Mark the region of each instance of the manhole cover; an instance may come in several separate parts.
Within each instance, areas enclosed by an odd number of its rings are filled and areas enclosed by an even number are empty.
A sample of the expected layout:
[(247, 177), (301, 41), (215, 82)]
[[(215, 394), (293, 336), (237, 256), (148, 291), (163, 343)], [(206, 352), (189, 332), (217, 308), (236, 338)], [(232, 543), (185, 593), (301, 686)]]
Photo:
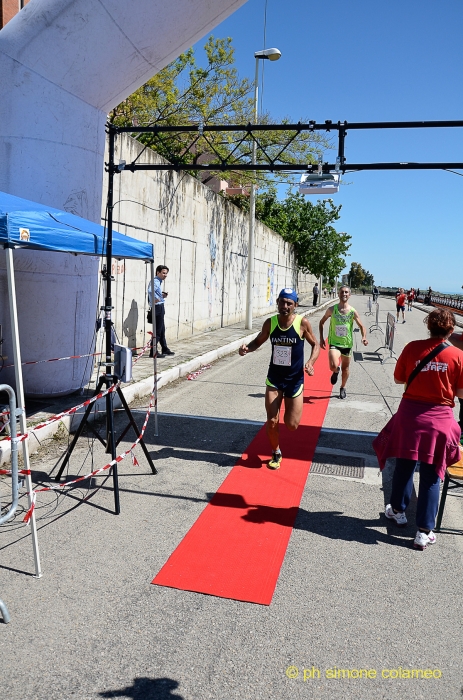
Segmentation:
[(323, 453), (319, 453), (314, 456), (310, 472), (317, 474), (322, 474), (355, 478), (364, 478), (365, 462), (363, 458), (339, 455), (334, 455)]

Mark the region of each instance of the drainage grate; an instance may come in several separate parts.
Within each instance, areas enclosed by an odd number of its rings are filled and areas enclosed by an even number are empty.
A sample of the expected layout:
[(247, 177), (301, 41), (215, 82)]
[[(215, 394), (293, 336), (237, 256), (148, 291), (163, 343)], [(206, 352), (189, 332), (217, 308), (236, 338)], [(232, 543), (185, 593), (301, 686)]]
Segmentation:
[(320, 452), (314, 455), (310, 473), (357, 478), (364, 478), (365, 462), (363, 458), (340, 455), (333, 455)]

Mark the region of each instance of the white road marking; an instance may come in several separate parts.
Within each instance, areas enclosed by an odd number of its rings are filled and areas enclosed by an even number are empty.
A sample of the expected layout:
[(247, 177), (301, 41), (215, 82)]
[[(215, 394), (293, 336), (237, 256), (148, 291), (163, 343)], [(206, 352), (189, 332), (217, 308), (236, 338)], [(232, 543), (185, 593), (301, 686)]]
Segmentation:
[(344, 401), (341, 402), (334, 402), (330, 403), (330, 408), (340, 408), (344, 409), (346, 408), (357, 410), (361, 412), (370, 413), (385, 413), (385, 408), (384, 404), (372, 402), (351, 400)]
[(257, 421), (242, 419), (233, 419), (216, 417), (196, 415), (190, 414), (182, 414), (162, 412), (158, 412), (158, 416), (163, 417), (186, 418), (191, 419), (202, 420), (206, 420), (215, 422), (219, 422), (239, 424), (251, 426), (257, 426), (262, 427), (265, 423), (261, 421)]
[(342, 434), (358, 436), (371, 437), (376, 437), (378, 433), (374, 432), (353, 430), (346, 429), (326, 428), (322, 428), (320, 433), (327, 434)]
[[(201, 420), (207, 420), (215, 422), (221, 422), (263, 427), (265, 423), (261, 421), (256, 421), (244, 419), (234, 419), (188, 414), (183, 414), (163, 412), (158, 412), (158, 416), (163, 417), (186, 418)], [(376, 437), (378, 433), (374, 432), (354, 430), (345, 429), (329, 428), (321, 427), (321, 434), (333, 434), (348, 435), (370, 437)], [(133, 409), (132, 412), (139, 412), (145, 414), (146, 411), (142, 409)]]

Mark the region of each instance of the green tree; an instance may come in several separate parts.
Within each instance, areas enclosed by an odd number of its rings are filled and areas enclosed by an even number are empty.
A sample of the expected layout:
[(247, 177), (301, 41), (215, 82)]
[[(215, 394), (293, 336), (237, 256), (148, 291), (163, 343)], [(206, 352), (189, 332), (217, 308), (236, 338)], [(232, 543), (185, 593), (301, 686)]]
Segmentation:
[[(206, 67), (197, 66), (193, 48), (188, 50), (154, 76), (113, 110), (110, 115), (110, 122), (120, 126), (185, 125), (203, 123), (229, 123), (231, 118), (240, 116), (247, 112), (249, 97), (252, 87), (248, 79), (240, 79), (234, 66), (234, 52), (230, 39), (215, 39), (211, 36), (204, 47), (206, 56)], [(141, 140), (150, 138), (150, 134), (141, 136)]]
[(335, 206), (331, 199), (319, 201), (313, 203), (298, 192), (288, 191), (286, 199), (278, 200), (276, 190), (272, 188), (269, 192), (256, 195), (256, 217), (262, 221), (295, 247), (297, 265), (302, 272), (311, 273), (317, 276), (323, 275), (324, 279), (335, 280), (345, 265), (345, 256), (350, 246), (350, 234), (337, 232), (331, 224), (340, 218), (341, 205)]
[[(167, 126), (246, 124), (254, 121), (253, 106), (253, 85), (248, 78), (240, 78), (234, 65), (234, 51), (231, 38), (219, 39), (210, 36), (205, 45), (204, 65), (198, 65), (193, 49), (187, 51), (162, 70), (115, 108), (109, 115), (110, 122), (120, 126)], [(253, 139), (248, 135), (240, 145), (236, 140), (236, 135), (230, 132), (213, 133), (207, 132), (195, 139), (188, 133), (141, 134), (136, 137), (170, 161), (194, 164), (214, 154), (222, 159), (231, 153), (236, 160), (251, 157)], [(318, 133), (306, 133), (300, 134), (287, 130), (266, 132), (258, 137), (271, 159), (280, 155), (284, 162), (313, 163), (330, 145), (326, 138)], [(252, 173), (234, 172), (231, 167), (230, 172), (220, 175), (240, 186), (256, 181), (263, 185), (272, 180), (273, 175), (261, 173), (254, 177)], [(275, 122), (268, 113), (259, 115), (259, 123), (271, 126)], [(278, 179), (287, 179), (291, 176), (279, 173)], [(266, 160), (261, 152), (257, 157)], [(283, 123), (293, 121), (286, 118)]]
[(351, 267), (349, 271), (350, 286), (354, 288), (358, 288), (364, 286), (372, 286), (374, 283), (374, 279), (372, 275), (368, 271), (364, 270), (361, 264), (356, 262), (352, 262)]
[(374, 277), (369, 271), (365, 271), (365, 275), (364, 284), (368, 287), (373, 287), (374, 285)]

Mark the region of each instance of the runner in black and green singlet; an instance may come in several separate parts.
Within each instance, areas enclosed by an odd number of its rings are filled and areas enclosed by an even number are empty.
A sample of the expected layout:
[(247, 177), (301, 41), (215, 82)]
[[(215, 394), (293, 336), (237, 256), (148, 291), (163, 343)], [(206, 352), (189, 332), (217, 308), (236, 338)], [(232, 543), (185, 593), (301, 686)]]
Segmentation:
[(350, 295), (350, 287), (342, 286), (339, 290), (339, 303), (328, 309), (319, 324), (320, 336), (320, 345), (324, 350), (325, 344), (323, 333), (323, 325), (330, 317), (330, 324), (328, 337), (329, 351), (329, 362), (332, 373), (331, 384), (336, 384), (340, 368), (342, 372), (340, 395), (341, 400), (346, 398), (346, 391), (345, 387), (349, 376), (349, 368), (353, 345), (353, 324), (355, 320), (361, 331), (363, 345), (368, 345), (365, 328), (361, 322), (357, 312), (348, 302)]
[(242, 345), (238, 353), (243, 356), (258, 349), (269, 338), (272, 345), (272, 351), (266, 384), (265, 402), (267, 415), (266, 429), (272, 448), (272, 458), (267, 465), (271, 469), (279, 469), (282, 457), (279, 445), (279, 414), (283, 398), (285, 402), (284, 423), (289, 430), (296, 430), (301, 420), (303, 404), (304, 362), (304, 340), (308, 342), (312, 348), (310, 359), (305, 364), (305, 370), (310, 377), (314, 374), (313, 365), (319, 354), (319, 346), (308, 320), (296, 314), (297, 294), (292, 288), (284, 288), (277, 299), (278, 314), (266, 320), (259, 335), (248, 345)]
[(284, 395), (290, 398), (294, 398), (302, 392), (304, 379), (304, 338), (301, 333), (302, 316), (296, 315), (292, 324), (287, 328), (281, 327), (279, 323), (279, 315), (270, 318), (270, 333), (269, 337), (272, 345), (272, 352), (266, 382), (266, 386), (282, 391)]

